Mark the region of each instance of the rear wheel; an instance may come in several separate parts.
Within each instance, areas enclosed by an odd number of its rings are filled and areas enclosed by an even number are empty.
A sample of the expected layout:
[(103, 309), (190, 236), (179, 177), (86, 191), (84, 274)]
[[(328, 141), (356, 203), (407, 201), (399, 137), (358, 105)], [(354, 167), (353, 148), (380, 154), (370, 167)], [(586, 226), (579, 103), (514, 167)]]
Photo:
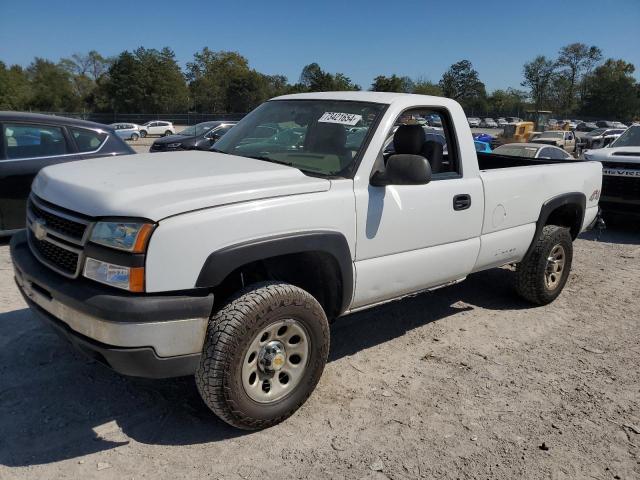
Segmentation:
[(168, 130), (166, 132), (165, 130), (164, 136), (167, 136), (172, 135), (172, 132)]
[(329, 346), (329, 331), (327, 319), (321, 306), (308, 292), (289, 284), (278, 282), (269, 282), (250, 286), (228, 302), (210, 321), (200, 364), (196, 373), (196, 384), (205, 404), (225, 422), (242, 429), (260, 429), (279, 423), (293, 414), (309, 397), (320, 378), (326, 362)]
[(516, 289), (521, 297), (537, 305), (544, 305), (550, 303), (558, 297), (565, 285), (571, 268), (573, 250), (572, 239), (568, 228), (552, 225), (546, 225), (528, 255), (517, 265), (516, 276)]
[(133, 141), (137, 141), (140, 137), (140, 135), (136, 133), (133, 133), (131, 136), (131, 140)]

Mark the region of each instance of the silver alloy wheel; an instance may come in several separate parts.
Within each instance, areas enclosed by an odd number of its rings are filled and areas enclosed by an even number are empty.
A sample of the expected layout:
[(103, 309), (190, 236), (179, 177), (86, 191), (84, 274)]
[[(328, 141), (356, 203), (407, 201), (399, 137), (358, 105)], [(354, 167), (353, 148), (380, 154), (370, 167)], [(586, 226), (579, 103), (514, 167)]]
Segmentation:
[(273, 323), (262, 329), (253, 340), (246, 352), (243, 360), (242, 373), (242, 383), (245, 391), (252, 400), (261, 403), (270, 403), (280, 400), (295, 389), (305, 375), (309, 356), (309, 337), (303, 325), (294, 319), (285, 319)]
[(547, 263), (545, 271), (545, 284), (548, 290), (553, 290), (557, 288), (563, 275), (566, 259), (565, 251), (563, 245), (557, 244), (552, 249), (547, 259)]

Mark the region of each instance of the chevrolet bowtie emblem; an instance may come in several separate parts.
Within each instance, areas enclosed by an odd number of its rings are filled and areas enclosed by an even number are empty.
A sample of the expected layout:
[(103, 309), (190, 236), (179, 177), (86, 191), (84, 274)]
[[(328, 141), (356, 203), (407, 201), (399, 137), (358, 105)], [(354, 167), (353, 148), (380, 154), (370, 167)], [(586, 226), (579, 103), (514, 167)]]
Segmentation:
[(32, 223), (32, 228), (34, 235), (36, 239), (41, 241), (45, 239), (47, 234), (45, 226), (46, 224), (45, 220), (41, 219), (37, 219)]

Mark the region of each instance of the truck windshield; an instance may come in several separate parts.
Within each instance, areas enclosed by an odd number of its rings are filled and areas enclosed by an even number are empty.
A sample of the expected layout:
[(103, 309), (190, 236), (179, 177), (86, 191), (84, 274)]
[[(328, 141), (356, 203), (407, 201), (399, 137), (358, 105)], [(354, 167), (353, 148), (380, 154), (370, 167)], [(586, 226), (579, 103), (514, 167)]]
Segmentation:
[(386, 105), (362, 102), (326, 100), (273, 100), (263, 104), (248, 115), (214, 145), (213, 151), (258, 159), (291, 166), (308, 173), (329, 176), (346, 176), (350, 174), (361, 152), (370, 129), (375, 125)]
[(630, 127), (616, 140), (609, 147), (640, 147), (640, 125), (636, 125), (631, 127)]

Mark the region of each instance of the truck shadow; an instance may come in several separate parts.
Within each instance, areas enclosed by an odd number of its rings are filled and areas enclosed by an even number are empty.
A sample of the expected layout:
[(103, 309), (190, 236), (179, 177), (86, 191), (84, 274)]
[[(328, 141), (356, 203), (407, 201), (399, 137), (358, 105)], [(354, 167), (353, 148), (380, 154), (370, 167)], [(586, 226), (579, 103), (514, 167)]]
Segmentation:
[[(49, 463), (112, 449), (133, 441), (157, 445), (186, 445), (213, 442), (249, 434), (228, 426), (209, 411), (200, 398), (192, 378), (153, 380), (122, 377), (75, 352), (53, 332), (42, 326), (27, 308), (0, 314), (0, 464), (8, 466), (23, 466)], [(444, 289), (389, 304), (339, 319), (332, 326), (333, 343), (330, 353), (330, 362), (395, 338), (408, 331), (466, 310), (478, 307), (490, 309), (517, 309), (528, 307), (513, 295), (510, 279), (513, 273), (505, 269), (496, 269), (471, 276), (466, 282)]]
[(601, 231), (597, 230), (593, 230), (582, 233), (578, 238), (591, 241), (635, 245), (640, 245), (640, 221), (634, 223), (629, 221), (623, 222), (620, 218), (616, 221), (607, 221), (607, 228)]

